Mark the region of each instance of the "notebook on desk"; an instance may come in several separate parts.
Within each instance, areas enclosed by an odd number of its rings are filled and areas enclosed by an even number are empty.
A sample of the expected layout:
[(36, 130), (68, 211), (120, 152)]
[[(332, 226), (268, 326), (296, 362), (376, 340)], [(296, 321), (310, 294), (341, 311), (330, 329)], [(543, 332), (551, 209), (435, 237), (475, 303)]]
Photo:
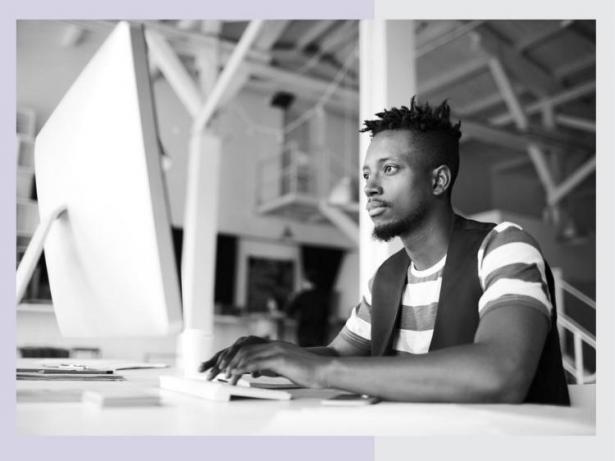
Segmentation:
[(163, 389), (182, 393), (205, 399), (217, 401), (228, 401), (236, 397), (245, 398), (267, 399), (278, 400), (290, 400), (293, 396), (288, 392), (283, 390), (273, 389), (266, 389), (241, 385), (232, 385), (228, 383), (219, 381), (210, 381), (206, 379), (204, 375), (192, 375), (188, 377), (179, 375), (164, 375), (160, 377), (160, 388)]

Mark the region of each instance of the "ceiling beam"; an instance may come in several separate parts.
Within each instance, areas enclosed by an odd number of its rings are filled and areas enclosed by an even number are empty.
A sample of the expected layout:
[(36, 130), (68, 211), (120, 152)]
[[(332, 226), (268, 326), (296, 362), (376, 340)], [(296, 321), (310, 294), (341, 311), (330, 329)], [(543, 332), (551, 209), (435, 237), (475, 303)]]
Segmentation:
[(202, 20), (200, 26), (200, 30), (203, 34), (219, 38), (222, 31), (223, 23), (221, 20)]
[[(271, 52), (273, 59), (282, 65), (287, 68), (291, 67), (293, 72), (304, 74), (307, 69), (312, 69), (315, 73), (322, 74), (323, 77), (332, 79), (335, 78), (342, 68), (339, 62), (334, 63), (333, 58), (327, 55), (323, 56), (318, 59), (318, 56), (311, 56), (295, 49), (288, 49), (284, 50), (272, 50)], [(358, 83), (356, 73), (348, 68), (347, 76), (354, 86)], [(313, 59), (313, 63), (310, 61)]]
[(592, 132), (596, 132), (596, 124), (594, 120), (585, 119), (580, 117), (576, 117), (563, 114), (558, 114), (554, 117), (556, 123), (560, 125), (584, 131)]
[[(147, 29), (155, 30), (162, 34), (164, 37), (173, 47), (178, 54), (193, 57), (197, 56), (200, 52), (201, 48), (205, 46), (220, 46), (220, 56), (222, 63), (225, 63), (229, 58), (237, 43), (237, 42), (207, 35), (200, 32), (189, 30), (182, 30), (174, 26), (154, 20), (131, 20), (132, 23), (141, 24)], [(74, 24), (88, 29), (99, 31), (101, 30), (108, 31), (117, 25), (117, 21), (106, 20), (94, 21), (63, 20), (62, 22), (69, 24)], [(261, 62), (269, 62), (270, 58), (269, 54), (260, 50), (250, 49), (248, 53), (248, 58)], [(220, 23), (220, 21), (203, 21), (206, 22), (216, 22)]]
[(226, 91), (220, 100), (219, 105), (222, 106), (226, 104), (233, 98), (245, 87), (249, 80), (250, 76), (247, 66), (243, 65), (237, 69), (234, 77), (228, 87)]
[(553, 73), (555, 77), (559, 80), (561, 80), (572, 74), (588, 69), (596, 64), (596, 59), (595, 54), (591, 54), (583, 57), (579, 59), (563, 65), (557, 68)]
[(348, 43), (337, 51), (336, 54), (339, 58), (340, 56), (340, 61), (344, 62), (347, 58), (348, 59), (351, 54), (358, 54), (359, 45), (358, 40), (356, 42), (352, 42)]
[(502, 161), (494, 164), (491, 168), (492, 173), (503, 173), (523, 167), (531, 163), (531, 160), (525, 155), (507, 160)]
[[(263, 79), (271, 79), (272, 83), (254, 80), (247, 82), (251, 87), (263, 90), (264, 88), (283, 89), (303, 95), (302, 92), (307, 92), (306, 99), (317, 100), (327, 91), (331, 82), (326, 80), (315, 78), (274, 67), (269, 64), (269, 54), (260, 50), (248, 49), (247, 58), (242, 64), (250, 75)], [(192, 56), (197, 56), (199, 50), (204, 46), (214, 46), (218, 41), (213, 37), (209, 37), (202, 34), (189, 31), (182, 31), (176, 28), (154, 21), (140, 21), (149, 30), (158, 31), (173, 47), (176, 53)], [(334, 104), (340, 104), (352, 111), (358, 111), (358, 91), (350, 88), (338, 88), (331, 96), (331, 103), (327, 106), (334, 109)], [(220, 40), (220, 63), (223, 65), (227, 63), (235, 46), (235, 42)], [(111, 21), (84, 21), (87, 27), (107, 30), (111, 27), (114, 27), (116, 23)], [(319, 23), (329, 22), (329, 27), (334, 21), (315, 21)], [(82, 24), (78, 21), (65, 21), (69, 23)]]
[(423, 46), (427, 43), (447, 34), (459, 26), (461, 21), (453, 20), (416, 20), (414, 31), (416, 49)]
[(177, 27), (182, 30), (194, 30), (197, 26), (199, 24), (199, 20), (178, 20), (177, 23)]
[[(548, 164), (545, 150), (535, 142), (530, 142), (527, 146), (527, 153), (535, 168), (539, 178), (546, 192), (546, 200), (548, 205), (551, 209), (555, 209), (559, 201), (569, 193), (578, 185), (590, 174), (595, 170), (595, 156), (583, 165), (574, 173), (558, 185), (556, 185), (552, 171)], [(492, 71), (497, 84), (508, 107), (511, 116), (518, 130), (525, 132), (528, 127), (528, 121), (527, 116), (524, 112), (520, 102), (512, 90), (512, 86), (503, 68), (497, 60), (493, 59), (490, 63), (490, 67)], [(548, 112), (553, 110), (553, 105), (548, 105), (545, 110)], [(554, 215), (560, 215), (556, 211)]]
[(573, 21), (567, 20), (561, 20), (548, 29), (544, 27), (539, 31), (524, 38), (515, 44), (514, 47), (517, 52), (522, 53), (528, 49), (546, 41), (558, 35), (571, 25)]
[[(499, 91), (496, 91), (467, 105), (452, 111), (459, 116), (472, 116), (477, 113), (491, 108), (496, 105), (504, 102), (502, 95)], [(516, 95), (522, 95), (526, 92), (525, 87), (517, 83), (513, 83), (513, 89)]]
[(548, 135), (536, 130), (531, 129), (527, 132), (521, 132), (514, 130), (505, 129), (474, 120), (461, 119), (461, 127), (463, 134), (462, 141), (467, 141), (467, 138), (477, 139), (483, 142), (505, 148), (526, 152), (529, 145), (533, 144), (544, 150), (552, 150), (556, 152), (587, 152), (587, 146), (579, 143), (572, 143), (570, 138), (562, 138), (550, 133)]
[(488, 62), (491, 73), (500, 93), (508, 108), (510, 114), (515, 123), (516, 127), (521, 131), (527, 130), (528, 126), (528, 121), (520, 102), (508, 77), (508, 76), (501, 63), (498, 58), (491, 58)]
[[(543, 150), (553, 150), (571, 152), (586, 152), (587, 149), (595, 149), (594, 143), (590, 144), (581, 139), (551, 130), (542, 130), (533, 126), (530, 130), (527, 112), (522, 106), (517, 96), (513, 91), (511, 83), (503, 69), (496, 60), (489, 64), (494, 72), (494, 78), (502, 93), (502, 96), (508, 108), (508, 114), (518, 130), (518, 136), (522, 136), (527, 142), (526, 149), (533, 145), (537, 151), (541, 151), (541, 156)], [(543, 104), (541, 110), (553, 110), (553, 105), (547, 104)]]
[(525, 151), (529, 142), (523, 135), (519, 133), (490, 126), (480, 122), (472, 120), (462, 120), (461, 128), (463, 133), (462, 139), (466, 137), (477, 139), (486, 143), (521, 151)]
[(415, 52), (415, 56), (417, 59), (428, 54), (445, 45), (464, 36), (484, 23), (484, 20), (475, 20), (464, 23), (459, 26), (425, 42), (418, 46)]
[(202, 131), (219, 105), (220, 101), (224, 98), (225, 94), (231, 86), (237, 70), (244, 60), (248, 51), (256, 39), (264, 21), (258, 20), (253, 20), (249, 24), (238, 43), (225, 67), (219, 76), (207, 98), (194, 120), (193, 125), (193, 133)]
[(545, 190), (547, 203), (555, 190), (555, 184), (544, 152), (540, 147), (532, 143), (528, 145), (527, 150), (528, 155), (534, 166), (538, 176)]
[(166, 78), (182, 103), (193, 117), (197, 115), (201, 102), (201, 94), (196, 84), (172, 48), (162, 35), (157, 31), (147, 29), (145, 33), (150, 58)]
[[(490, 108), (504, 101), (499, 91), (491, 94), (455, 111), (458, 114), (464, 116), (470, 116), (476, 113)], [(555, 70), (554, 74), (557, 79), (561, 80), (569, 75), (586, 68), (595, 65), (595, 55), (586, 57), (563, 66)], [(514, 92), (518, 95), (522, 95), (526, 92), (526, 88), (517, 83), (513, 83)], [(594, 84), (590, 91), (596, 88)], [(536, 109), (531, 112), (536, 114)], [(567, 90), (560, 93), (565, 94)], [(527, 111), (528, 107), (523, 108)], [(538, 111), (543, 110), (540, 107)], [(563, 103), (568, 101), (563, 101)]]
[(463, 134), (462, 139), (466, 137), (470, 137), (481, 141), (490, 144), (516, 150), (524, 151), (528, 145), (528, 141), (521, 136), (520, 134), (499, 128), (493, 127), (477, 121), (469, 120), (463, 120), (461, 127)]
[(256, 49), (267, 51), (273, 48), (275, 44), (287, 28), (290, 22), (289, 20), (268, 20), (262, 30), (254, 45)]
[(499, 59), (510, 74), (518, 81), (524, 84), (532, 92), (541, 97), (545, 97), (562, 89), (561, 85), (545, 71), (537, 65), (519, 53), (509, 44), (505, 42), (490, 29), (483, 25), (472, 32), (476, 37), (481, 48), (492, 56)]
[(445, 72), (441, 72), (438, 76), (422, 82), (419, 81), (417, 90), (420, 95), (427, 95), (435, 92), (453, 84), (468, 78), (473, 75), (485, 69), (488, 64), (489, 58), (482, 56), (471, 61), (467, 62), (462, 65)]
[[(332, 82), (311, 77), (274, 67), (260, 63), (248, 63), (251, 75), (264, 79), (270, 79), (277, 85), (283, 89), (303, 96), (305, 92), (311, 93), (312, 97), (320, 97), (328, 90)], [(356, 90), (344, 88), (337, 88), (331, 95), (332, 100), (336, 100), (343, 104), (351, 106), (358, 107), (359, 101), (359, 96)]]
[(298, 49), (303, 49), (308, 45), (313, 42), (337, 21), (331, 20), (319, 20), (317, 21), (313, 21), (311, 25), (297, 41), (294, 46)]
[[(528, 105), (524, 109), (525, 114), (530, 115), (540, 112), (546, 106), (556, 107), (587, 95), (595, 93), (596, 84), (595, 81), (590, 81), (566, 90), (547, 98), (542, 99)], [(512, 117), (510, 113), (506, 113), (489, 119), (489, 123), (496, 125), (503, 125), (512, 122)]]
[(326, 108), (327, 112), (344, 117), (358, 117), (359, 107), (349, 100), (342, 99), (333, 95), (327, 101), (322, 101), (323, 92), (307, 91), (304, 90), (301, 94), (296, 92), (300, 90), (296, 87), (269, 80), (256, 79), (252, 78), (246, 82), (245, 87), (260, 94), (264, 97), (268, 99), (276, 92), (280, 91), (293, 92), (300, 95), (300, 100), (311, 107), (317, 104), (321, 104)]
[(548, 198), (549, 205), (555, 205), (579, 185), (590, 175), (595, 172), (596, 166), (596, 156), (594, 155), (577, 169), (576, 171), (569, 176), (556, 187)]
[(317, 44), (320, 54), (331, 53), (337, 48), (351, 40), (353, 36), (358, 35), (358, 30), (357, 21), (353, 20), (343, 21), (343, 23), (336, 27), (326, 34), (324, 38)]
[(570, 31), (574, 33), (577, 37), (581, 39), (587, 44), (591, 46), (595, 49), (596, 43), (596, 38), (595, 31), (593, 32), (588, 31), (581, 28), (581, 24), (580, 21), (575, 21), (571, 23)]

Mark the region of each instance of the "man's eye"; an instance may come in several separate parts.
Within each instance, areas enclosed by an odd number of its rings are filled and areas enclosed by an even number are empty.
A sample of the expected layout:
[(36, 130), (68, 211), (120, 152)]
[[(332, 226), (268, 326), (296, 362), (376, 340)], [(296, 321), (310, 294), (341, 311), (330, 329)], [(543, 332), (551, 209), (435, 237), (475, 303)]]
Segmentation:
[(367, 173), (363, 173), (363, 179), (368, 180), (369, 178), (369, 174)]
[(385, 165), (384, 169), (384, 173), (387, 174), (392, 174), (398, 171), (399, 167), (395, 165)]

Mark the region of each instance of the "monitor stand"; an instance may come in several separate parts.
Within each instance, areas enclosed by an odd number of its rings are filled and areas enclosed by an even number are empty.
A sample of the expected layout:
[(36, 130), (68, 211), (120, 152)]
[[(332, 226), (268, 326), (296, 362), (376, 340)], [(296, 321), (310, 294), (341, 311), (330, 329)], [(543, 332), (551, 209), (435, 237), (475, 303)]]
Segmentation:
[(65, 206), (60, 206), (51, 212), (46, 218), (42, 219), (37, 227), (17, 269), (16, 278), (16, 303), (19, 304), (23, 298), (27, 287), (30, 281), (44, 247), (45, 240), (52, 225), (67, 209)]

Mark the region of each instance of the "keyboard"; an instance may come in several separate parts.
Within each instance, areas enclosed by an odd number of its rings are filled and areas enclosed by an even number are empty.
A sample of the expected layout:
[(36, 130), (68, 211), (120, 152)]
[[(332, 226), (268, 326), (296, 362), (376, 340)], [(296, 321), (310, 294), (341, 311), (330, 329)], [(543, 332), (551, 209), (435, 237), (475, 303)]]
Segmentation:
[(292, 397), (291, 393), (282, 390), (266, 389), (234, 385), (219, 381), (215, 382), (209, 381), (203, 376), (197, 375), (186, 376), (176, 375), (161, 375), (159, 385), (161, 389), (168, 390), (185, 394), (200, 398), (217, 401), (228, 401), (235, 397), (278, 400), (290, 400)]

